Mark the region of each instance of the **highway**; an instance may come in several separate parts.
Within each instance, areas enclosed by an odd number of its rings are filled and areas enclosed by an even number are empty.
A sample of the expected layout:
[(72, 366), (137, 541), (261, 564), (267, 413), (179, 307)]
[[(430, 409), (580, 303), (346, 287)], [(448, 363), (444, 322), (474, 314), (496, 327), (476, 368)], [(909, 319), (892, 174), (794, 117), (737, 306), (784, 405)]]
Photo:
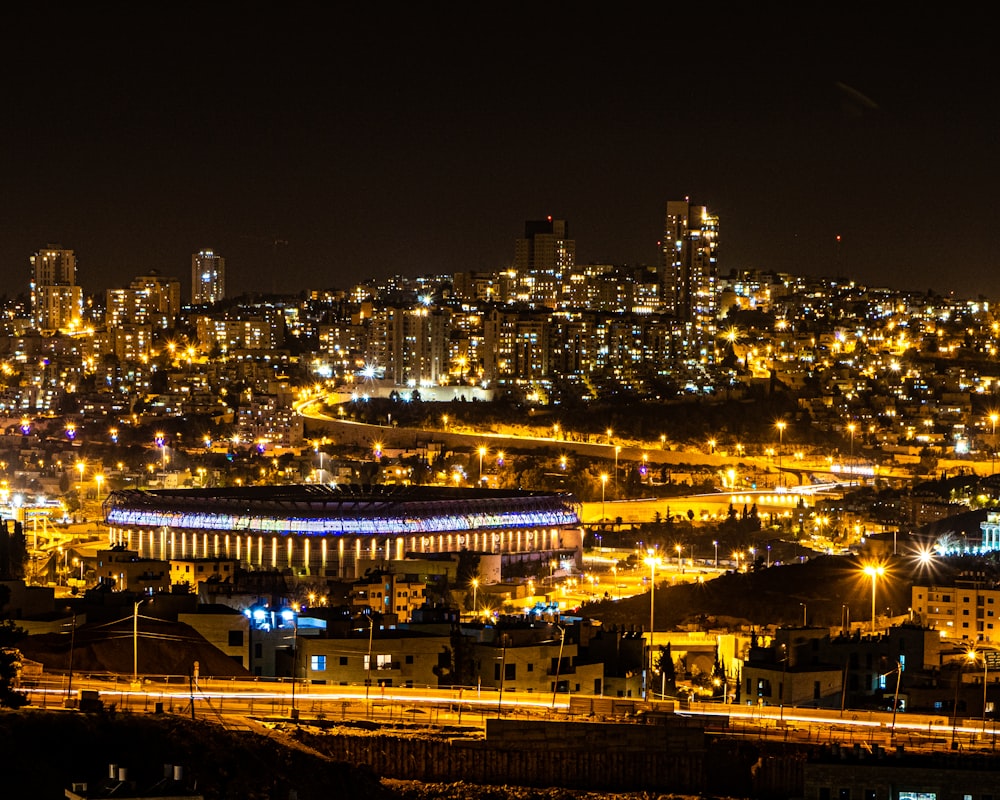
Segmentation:
[[(571, 696), (504, 692), (502, 699), (494, 689), (373, 688), (321, 685), (248, 679), (202, 680), (144, 678), (134, 687), (129, 676), (74, 677), (71, 696), (78, 697), (81, 689), (97, 692), (106, 710), (187, 715), (217, 720), (230, 727), (249, 727), (248, 721), (366, 721), (389, 728), (428, 729), (463, 727), (468, 735), (482, 735), (487, 720), (498, 716), (536, 719), (635, 722), (668, 722), (672, 718), (701, 720), (710, 734), (803, 743), (895, 747), (931, 752), (993, 752), (996, 748), (996, 724), (991, 721), (883, 712), (704, 703), (683, 703), (575, 696), (571, 714)], [(65, 676), (50, 676), (26, 690), (33, 707), (63, 708), (69, 693)], [(589, 713), (591, 703), (609, 710), (616, 704), (616, 714)]]

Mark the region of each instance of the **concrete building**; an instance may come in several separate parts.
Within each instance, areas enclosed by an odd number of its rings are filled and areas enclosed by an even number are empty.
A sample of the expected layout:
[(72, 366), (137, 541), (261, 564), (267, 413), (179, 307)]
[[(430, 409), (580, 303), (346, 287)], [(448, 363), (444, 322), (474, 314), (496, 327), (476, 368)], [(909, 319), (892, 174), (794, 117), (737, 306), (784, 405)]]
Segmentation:
[(168, 561), (141, 557), (138, 551), (130, 550), (123, 546), (116, 546), (109, 549), (98, 551), (95, 566), (95, 579), (98, 584), (108, 586), (119, 592), (126, 591), (146, 595), (170, 591), (170, 565)]
[[(367, 632), (355, 631), (349, 636), (337, 636), (333, 635), (299, 636), (296, 674), (310, 682), (346, 685), (364, 685), (368, 679), (373, 690), (379, 687), (437, 687), (440, 667), (448, 664), (452, 639), (446, 635), (430, 635), (411, 631), (378, 629), (377, 625), (370, 638)], [(281, 658), (287, 660), (287, 652)]]
[(225, 583), (233, 581), (239, 563), (234, 559), (190, 558), (192, 559), (179, 559), (170, 561), (170, 582), (172, 586), (188, 585), (190, 592), (198, 593), (200, 589), (200, 584), (206, 581)]
[(692, 205), (688, 199), (667, 202), (664, 233), (661, 248), (661, 293), (664, 309), (681, 320), (695, 322), (699, 327), (708, 331), (714, 330), (718, 304), (718, 276), (717, 257), (719, 218), (709, 213), (705, 206)]
[(192, 255), (191, 264), (192, 286), (192, 305), (208, 305), (220, 302), (225, 297), (226, 283), (226, 276), (225, 259), (212, 249), (204, 249)]
[(82, 289), (77, 282), (77, 264), (74, 251), (63, 249), (59, 244), (51, 244), (29, 257), (30, 269), (30, 292), (32, 325), (40, 331), (50, 333), (70, 328), (72, 324), (79, 324), (83, 314), (83, 298)]
[(177, 620), (191, 627), (220, 651), (249, 671), (250, 667), (250, 621), (245, 615), (234, 609), (223, 605), (199, 605), (194, 613), (178, 613)]
[(426, 584), (413, 575), (384, 571), (377, 571), (360, 578), (354, 585), (351, 600), (354, 610), (364, 608), (383, 615), (390, 615), (400, 622), (409, 622), (414, 611), (424, 605)]
[(937, 631), (942, 638), (971, 642), (1000, 643), (1000, 587), (988, 585), (985, 581), (961, 580), (950, 586), (934, 585), (914, 585), (911, 589), (911, 608), (923, 623)]

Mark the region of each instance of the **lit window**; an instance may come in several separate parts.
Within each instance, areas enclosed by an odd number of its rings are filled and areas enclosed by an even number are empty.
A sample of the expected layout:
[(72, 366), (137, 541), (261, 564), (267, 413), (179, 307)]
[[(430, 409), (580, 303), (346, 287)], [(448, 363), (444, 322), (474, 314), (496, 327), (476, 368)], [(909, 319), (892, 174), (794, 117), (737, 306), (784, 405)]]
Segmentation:
[(326, 655), (310, 655), (310, 669), (313, 671), (326, 671)]

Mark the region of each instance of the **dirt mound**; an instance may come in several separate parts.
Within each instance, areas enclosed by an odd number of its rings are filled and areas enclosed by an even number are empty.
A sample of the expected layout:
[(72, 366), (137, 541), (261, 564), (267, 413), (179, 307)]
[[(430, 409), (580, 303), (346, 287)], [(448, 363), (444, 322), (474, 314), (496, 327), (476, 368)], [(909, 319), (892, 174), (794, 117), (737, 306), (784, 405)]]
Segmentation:
[[(71, 645), (74, 672), (131, 674), (134, 666), (134, 642), (132, 617), (108, 624), (80, 625), (73, 638), (68, 634), (39, 634), (26, 637), (18, 645), (25, 657), (42, 663), (47, 671), (69, 671)], [(217, 649), (187, 624), (140, 617), (137, 648), (138, 672), (145, 675), (190, 675), (194, 661), (198, 661), (200, 675), (207, 677), (237, 677), (249, 674), (241, 665)]]

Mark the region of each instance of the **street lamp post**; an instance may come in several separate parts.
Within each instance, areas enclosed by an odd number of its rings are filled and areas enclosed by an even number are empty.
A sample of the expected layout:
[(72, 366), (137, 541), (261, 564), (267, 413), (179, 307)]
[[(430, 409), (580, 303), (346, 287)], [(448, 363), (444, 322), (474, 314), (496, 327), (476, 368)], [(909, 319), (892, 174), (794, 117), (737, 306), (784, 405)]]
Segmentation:
[(478, 449), (479, 461), (479, 471), (478, 482), (481, 486), (483, 477), (483, 459), (487, 452), (487, 448), (484, 446), (480, 446)]
[(718, 554), (718, 541), (714, 539), (713, 543), (715, 554), (714, 563), (715, 561), (715, 567), (717, 570), (719, 565)]
[[(987, 696), (988, 674), (988, 664), (985, 651), (982, 654), (984, 667), (983, 680), (983, 700), (982, 723), (982, 729), (985, 736), (986, 724), (986, 710)], [(979, 654), (975, 649), (969, 649), (966, 654), (970, 664), (975, 665)]]
[(477, 593), (479, 582), (478, 578), (472, 578), (473, 596), (473, 617), (477, 617)]
[(371, 669), (373, 642), (374, 616), (370, 611), (368, 616), (369, 622), (369, 632), (368, 653), (366, 669), (365, 692), (366, 709), (368, 706), (370, 685), (371, 681)]
[(608, 478), (607, 474), (602, 473), (600, 477), (602, 488), (602, 496), (601, 505), (602, 511), (601, 516), (601, 520), (603, 523), (606, 519), (605, 508), (605, 494), (606, 486)]
[(779, 434), (778, 463), (779, 481), (783, 487), (784, 479), (782, 471), (782, 455), (783, 433), (787, 425), (787, 423), (783, 420), (779, 420), (775, 424)]
[(644, 562), (650, 569), (650, 633), (649, 656), (649, 666), (647, 674), (646, 689), (646, 697), (648, 700), (650, 692), (649, 687), (652, 676), (653, 654), (653, 635), (655, 620), (655, 575), (657, 566), (661, 566), (661, 561), (655, 554), (653, 550), (648, 550)]
[(990, 414), (989, 418), (992, 425), (991, 457), (991, 475), (996, 473), (996, 452), (997, 448), (996, 437), (996, 428), (998, 420), (1000, 420), (1000, 414), (994, 412)]
[(138, 612), (139, 606), (146, 602), (151, 598), (144, 598), (134, 603), (133, 618), (133, 678), (132, 682), (133, 686), (138, 686), (138, 660), (137, 656), (138, 630), (138, 621), (139, 617)]
[(557, 625), (556, 627), (560, 629), (560, 645), (555, 674), (552, 703), (551, 707), (553, 711), (555, 710), (556, 698), (558, 687), (565, 637), (565, 627)]
[(871, 619), (871, 631), (873, 635), (876, 630), (876, 583), (877, 579), (885, 574), (885, 568), (881, 565), (870, 564), (865, 566), (863, 570), (864, 574), (871, 578), (872, 586), (872, 601), (871, 606), (872, 610)]

